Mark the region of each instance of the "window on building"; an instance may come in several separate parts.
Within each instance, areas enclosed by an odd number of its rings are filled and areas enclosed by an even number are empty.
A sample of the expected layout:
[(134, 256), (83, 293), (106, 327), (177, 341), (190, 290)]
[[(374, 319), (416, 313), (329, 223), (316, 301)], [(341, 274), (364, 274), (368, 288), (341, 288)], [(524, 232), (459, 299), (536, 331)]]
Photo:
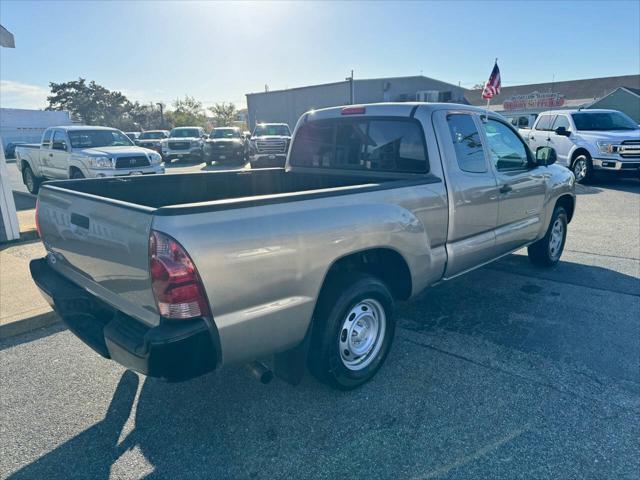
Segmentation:
[(482, 173), (487, 171), (486, 161), (479, 133), (471, 115), (465, 114), (453, 114), (447, 116), (447, 120), (451, 137), (456, 155), (457, 164), (462, 171), (473, 173)]

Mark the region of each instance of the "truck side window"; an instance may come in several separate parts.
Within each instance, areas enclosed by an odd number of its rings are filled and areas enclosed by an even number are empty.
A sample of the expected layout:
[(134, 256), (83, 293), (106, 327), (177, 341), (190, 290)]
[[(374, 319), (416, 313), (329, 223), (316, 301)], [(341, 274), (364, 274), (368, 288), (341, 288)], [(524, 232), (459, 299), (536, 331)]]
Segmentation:
[(42, 141), (42, 148), (50, 148), (52, 133), (53, 135), (53, 130), (49, 129), (47, 129), (44, 133)]
[(465, 114), (452, 114), (447, 116), (447, 121), (456, 155), (457, 163), (459, 167), (462, 171), (473, 173), (483, 173), (487, 171), (485, 156), (479, 134), (473, 119), (471, 115)]
[(543, 131), (550, 131), (552, 125), (555, 118), (555, 115), (542, 115), (539, 120), (535, 127), (536, 130)]
[(506, 171), (524, 169), (528, 168), (528, 158), (525, 146), (516, 133), (503, 123), (489, 119), (483, 125), (487, 139), (488, 146), (493, 163), (498, 171)]
[(558, 115), (552, 127), (553, 131), (560, 127), (564, 127), (567, 131), (571, 130), (570, 122), (569, 122), (568, 118), (564, 115)]

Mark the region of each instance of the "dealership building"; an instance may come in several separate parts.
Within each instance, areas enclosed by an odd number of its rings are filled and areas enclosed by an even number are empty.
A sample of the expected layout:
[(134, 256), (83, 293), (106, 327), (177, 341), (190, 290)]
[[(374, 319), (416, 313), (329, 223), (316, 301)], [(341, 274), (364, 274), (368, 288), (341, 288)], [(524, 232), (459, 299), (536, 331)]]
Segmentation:
[(0, 135), (4, 149), (10, 143), (22, 142), (29, 143), (39, 143), (45, 129), (54, 126), (59, 126), (70, 125), (73, 123), (68, 111), (50, 111), (23, 109), (7, 108), (0, 108)]
[[(602, 108), (619, 110), (624, 112), (640, 124), (640, 75), (627, 75), (625, 76), (607, 77), (547, 83), (502, 87), (500, 95), (491, 100), (490, 109), (510, 116), (536, 114), (549, 109)], [(486, 106), (486, 100), (482, 99), (481, 90), (467, 90), (464, 97), (471, 105)]]
[[(350, 80), (325, 84), (247, 94), (248, 122), (251, 129), (259, 122), (283, 122), (293, 128), (301, 114), (309, 110), (349, 104), (406, 101), (449, 102), (485, 106), (487, 101), (481, 98), (481, 90), (471, 90), (423, 76), (385, 78), (354, 80), (352, 85)], [(640, 75), (625, 75), (627, 76), (608, 77), (503, 87), (500, 95), (493, 99), (490, 106), (491, 110), (510, 115), (528, 115), (551, 109), (576, 108), (607, 108), (623, 111), (640, 124)]]
[(458, 86), (422, 76), (364, 79), (348, 80), (339, 82), (273, 91), (247, 94), (248, 120), (251, 130), (259, 122), (276, 122), (287, 123), (293, 130), (299, 117), (308, 110), (357, 103), (417, 101), (467, 103), (464, 98), (466, 90)]

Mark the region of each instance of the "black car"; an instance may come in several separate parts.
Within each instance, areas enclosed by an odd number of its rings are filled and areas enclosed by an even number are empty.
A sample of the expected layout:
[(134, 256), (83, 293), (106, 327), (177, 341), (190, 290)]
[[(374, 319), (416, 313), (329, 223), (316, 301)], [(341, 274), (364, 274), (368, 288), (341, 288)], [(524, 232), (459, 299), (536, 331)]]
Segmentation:
[(204, 145), (204, 158), (207, 165), (211, 165), (215, 161), (219, 163), (233, 163), (243, 165), (247, 162), (248, 154), (248, 144), (247, 140), (239, 128), (231, 127), (220, 127), (213, 129)]

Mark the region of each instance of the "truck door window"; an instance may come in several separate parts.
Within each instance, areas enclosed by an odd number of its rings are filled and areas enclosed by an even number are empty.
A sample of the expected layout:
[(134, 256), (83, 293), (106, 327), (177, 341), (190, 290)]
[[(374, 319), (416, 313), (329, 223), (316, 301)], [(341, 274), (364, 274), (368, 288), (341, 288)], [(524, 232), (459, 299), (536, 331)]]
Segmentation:
[(46, 148), (46, 149), (50, 148), (51, 144), (51, 140), (53, 132), (53, 130), (49, 129), (47, 129), (44, 133), (42, 141), (42, 148)]
[(483, 173), (487, 171), (485, 156), (478, 130), (471, 115), (463, 114), (452, 114), (447, 116), (447, 121), (456, 156), (458, 167), (463, 171), (473, 173)]
[(500, 122), (490, 119), (483, 123), (488, 146), (493, 163), (498, 171), (507, 171), (525, 169), (528, 167), (528, 158), (525, 146), (516, 133), (511, 130), (508, 126)]
[(66, 150), (67, 147), (64, 133), (60, 130), (56, 130), (53, 136), (52, 149), (59, 150)]
[(550, 131), (552, 125), (555, 118), (555, 115), (542, 115), (539, 120), (535, 127), (536, 130), (545, 131)]
[(571, 127), (568, 118), (564, 115), (558, 115), (552, 127), (552, 130), (555, 130), (560, 127), (564, 127), (567, 131), (571, 130)]

